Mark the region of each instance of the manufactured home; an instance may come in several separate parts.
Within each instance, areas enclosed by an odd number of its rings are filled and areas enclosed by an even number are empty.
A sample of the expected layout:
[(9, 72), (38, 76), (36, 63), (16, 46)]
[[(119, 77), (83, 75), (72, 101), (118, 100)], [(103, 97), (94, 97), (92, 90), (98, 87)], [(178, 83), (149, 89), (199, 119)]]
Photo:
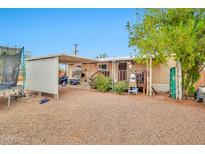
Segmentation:
[(150, 76), (150, 70), (149, 70), (145, 64), (138, 64), (134, 61), (134, 57), (116, 57), (114, 58), (110, 58), (98, 59), (97, 58), (95, 62), (87, 63), (68, 63), (68, 67), (67, 74), (69, 78), (73, 78), (73, 69), (75, 69), (75, 67), (81, 67), (85, 75), (82, 77), (81, 82), (85, 84), (89, 82), (89, 78), (90, 79), (94, 78), (100, 74), (104, 74), (105, 76), (109, 76), (113, 78), (114, 82), (126, 80), (129, 80), (129, 77), (130, 73), (136, 73), (137, 81), (137, 86), (143, 90), (144, 94), (147, 90), (147, 86), (150, 80), (146, 80), (149, 78), (149, 75), (152, 79), (152, 86), (158, 91), (166, 92), (169, 91), (169, 74), (170, 68), (176, 66), (175, 61), (174, 61), (170, 59), (167, 64), (160, 64), (155, 66), (154, 64), (152, 67), (152, 75)]
[(156, 59), (152, 58), (149, 64), (139, 64), (134, 61), (134, 57), (130, 56), (124, 57), (119, 57), (99, 59), (94, 59), (65, 54), (58, 54), (31, 58), (26, 60), (26, 83), (25, 87), (27, 90), (36, 91), (40, 93), (47, 93), (54, 94), (55, 97), (58, 98), (59, 88), (62, 88), (58, 85), (59, 71), (59, 65), (63, 63), (66, 67), (65, 71), (68, 78), (72, 78), (76, 75), (73, 72), (76, 68), (81, 69), (83, 75), (79, 77), (81, 85), (89, 85), (90, 80), (95, 78), (101, 74), (111, 77), (113, 81), (113, 83), (118, 81), (129, 80), (129, 73), (136, 73), (137, 81), (137, 85), (141, 90), (143, 92), (148, 94), (154, 89), (159, 92), (169, 92), (170, 76), (170, 68), (175, 67), (177, 64), (171, 57), (166, 64), (152, 65), (152, 62)]

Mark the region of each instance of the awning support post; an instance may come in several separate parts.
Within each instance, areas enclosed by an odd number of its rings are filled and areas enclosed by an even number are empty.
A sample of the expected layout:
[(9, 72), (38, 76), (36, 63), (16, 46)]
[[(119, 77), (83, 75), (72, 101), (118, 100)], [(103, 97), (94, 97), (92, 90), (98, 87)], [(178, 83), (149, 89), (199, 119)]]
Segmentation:
[(25, 54), (24, 47), (22, 47), (22, 67), (23, 81), (23, 92), (24, 94), (25, 84), (26, 76), (26, 72), (25, 59)]
[(113, 74), (114, 76), (113, 71), (113, 60), (112, 63), (112, 93), (113, 91)]
[(178, 82), (179, 87), (178, 91), (179, 89), (179, 95), (178, 93), (179, 100), (182, 100), (182, 71), (181, 64), (179, 61), (178, 66), (178, 78), (179, 82), (178, 80), (179, 84)]
[(10, 96), (10, 91), (9, 89), (8, 101), (8, 111), (10, 108), (10, 102), (11, 94)]
[(149, 95), (152, 96), (152, 57), (150, 57), (150, 75), (149, 82), (150, 80), (149, 89)]
[(147, 89), (146, 92), (147, 95), (149, 95), (149, 60), (147, 58), (147, 86), (146, 84), (147, 88), (145, 89)]

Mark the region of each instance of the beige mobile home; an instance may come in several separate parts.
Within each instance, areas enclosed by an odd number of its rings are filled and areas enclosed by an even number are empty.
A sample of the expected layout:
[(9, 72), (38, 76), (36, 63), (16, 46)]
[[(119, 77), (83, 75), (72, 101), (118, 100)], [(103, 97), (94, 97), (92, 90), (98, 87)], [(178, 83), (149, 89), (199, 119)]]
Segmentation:
[[(68, 66), (67, 74), (69, 78), (73, 78), (72, 70), (76, 67), (81, 67), (85, 75), (81, 78), (81, 82), (84, 84), (88, 83), (90, 79), (97, 77), (100, 74), (104, 74), (105, 76), (109, 76), (113, 78), (114, 82), (125, 80), (129, 80), (129, 74), (132, 72), (136, 73), (137, 79), (137, 86), (141, 88), (144, 93), (147, 91), (148, 85), (150, 81), (152, 82), (152, 86), (158, 91), (164, 92), (168, 92), (169, 90), (169, 74), (170, 68), (175, 66), (176, 65), (175, 61), (170, 59), (167, 64), (163, 64), (155, 65), (152, 66), (151, 75), (150, 77), (150, 69), (144, 64), (138, 64), (134, 62), (134, 57), (115, 57), (117, 58), (112, 58), (98, 59), (97, 58), (95, 62), (87, 63), (69, 63)], [(149, 79), (151, 76), (151, 80)]]
[[(26, 89), (41, 92), (54, 94), (58, 98), (59, 85), (58, 87), (58, 69), (59, 64), (66, 64), (66, 68), (65, 72), (69, 79), (73, 77), (73, 70), (76, 68), (81, 68), (83, 76), (80, 79), (81, 85), (89, 85), (90, 80), (95, 78), (99, 75), (102, 74), (106, 76), (110, 76), (113, 80), (115, 82), (129, 79), (129, 74), (132, 72), (136, 73), (137, 79), (137, 85), (143, 92), (148, 94), (149, 90), (151, 92), (153, 87), (156, 91), (163, 92), (169, 92), (169, 72), (171, 67), (175, 67), (176, 63), (174, 60), (170, 59), (167, 64), (152, 65), (152, 67), (145, 64), (138, 64), (134, 62), (134, 57), (121, 57), (98, 59), (93, 59), (76, 56), (64, 54), (58, 54), (54, 55), (51, 55), (40, 57), (31, 58), (27, 60), (27, 68)], [(152, 61), (154, 61), (153, 57)], [(149, 62), (151, 65), (151, 61)]]

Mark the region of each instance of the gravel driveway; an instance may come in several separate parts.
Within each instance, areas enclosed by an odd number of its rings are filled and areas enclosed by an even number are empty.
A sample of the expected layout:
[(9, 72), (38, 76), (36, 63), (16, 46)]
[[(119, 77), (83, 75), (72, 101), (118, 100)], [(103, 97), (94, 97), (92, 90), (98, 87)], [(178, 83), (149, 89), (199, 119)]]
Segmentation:
[(40, 97), (28, 97), (11, 104), (11, 110), (7, 111), (6, 108), (6, 100), (0, 99), (0, 144), (205, 144), (205, 108), (201, 105), (191, 102), (176, 102), (165, 96), (160, 96), (150, 97), (141, 95), (137, 96), (120, 95), (108, 93), (102, 93), (90, 90), (75, 89), (69, 88), (65, 88), (61, 90), (59, 100), (52, 100), (46, 104), (39, 104)]

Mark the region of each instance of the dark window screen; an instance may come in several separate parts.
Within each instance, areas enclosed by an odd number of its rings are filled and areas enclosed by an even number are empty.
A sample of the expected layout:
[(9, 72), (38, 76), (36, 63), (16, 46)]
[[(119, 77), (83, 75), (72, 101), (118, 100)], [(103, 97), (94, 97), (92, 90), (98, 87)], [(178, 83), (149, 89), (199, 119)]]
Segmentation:
[(107, 64), (100, 64), (99, 67), (100, 69), (107, 70)]
[(127, 70), (127, 64), (125, 63), (119, 63), (119, 70)]

